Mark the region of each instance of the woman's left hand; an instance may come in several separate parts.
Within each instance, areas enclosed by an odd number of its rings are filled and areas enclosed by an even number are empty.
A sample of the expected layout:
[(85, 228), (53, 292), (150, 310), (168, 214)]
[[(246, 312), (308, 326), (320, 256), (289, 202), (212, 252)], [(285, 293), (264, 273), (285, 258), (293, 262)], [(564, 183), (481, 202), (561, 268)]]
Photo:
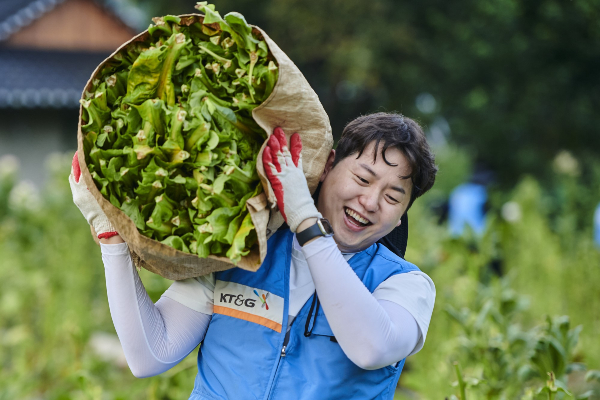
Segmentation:
[(321, 216), (316, 207), (311, 195), (303, 172), (301, 151), (302, 147), (300, 136), (296, 132), (290, 137), (290, 152), (284, 132), (281, 128), (277, 127), (269, 139), (262, 156), (265, 171), (275, 194), (279, 209), (292, 232), (296, 232), (298, 225), (307, 219)]
[[(117, 236), (118, 234), (97, 202), (86, 186), (84, 181), (81, 178), (81, 171), (78, 158), (78, 153), (75, 152), (72, 163), (71, 173), (68, 178), (72, 192), (74, 202), (88, 222), (98, 239), (107, 239)], [(110, 243), (118, 243), (117, 240), (123, 241), (120, 239), (113, 239)]]

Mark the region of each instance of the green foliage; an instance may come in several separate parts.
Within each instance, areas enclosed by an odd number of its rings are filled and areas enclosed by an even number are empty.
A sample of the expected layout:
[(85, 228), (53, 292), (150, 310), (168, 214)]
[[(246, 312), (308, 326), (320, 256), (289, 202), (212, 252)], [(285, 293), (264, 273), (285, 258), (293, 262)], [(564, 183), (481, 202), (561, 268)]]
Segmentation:
[[(524, 178), (511, 193), (495, 193), (497, 204), (510, 200), (520, 206), (521, 218), (510, 222), (500, 217), (498, 208), (492, 210), (488, 229), (483, 237), (452, 238), (425, 206), (433, 197), (418, 200), (410, 211), (411, 231), (407, 256), (433, 278), (437, 289), (436, 305), (424, 349), (407, 360), (397, 398), (406, 399), (404, 393), (413, 392), (412, 399), (435, 399), (464, 391), (468, 399), (488, 398), (492, 399), (541, 398), (556, 390), (556, 400), (566, 395), (558, 393), (561, 384), (578, 398), (599, 399), (600, 373), (585, 367), (600, 367), (600, 301), (598, 297), (600, 253), (593, 245), (590, 230), (572, 230), (570, 240), (562, 239), (567, 225), (556, 224), (548, 196), (534, 179)], [(108, 308), (100, 251), (91, 238), (88, 225), (72, 202), (67, 179), (71, 158), (70, 154), (54, 157), (48, 167), (53, 176), (41, 194), (14, 180), (15, 166), (5, 159), (0, 160), (0, 331), (0, 398), (95, 399), (184, 399), (192, 390), (196, 369), (194, 352), (179, 365), (158, 377), (136, 380), (122, 362), (94, 350), (93, 342), (98, 333), (115, 336)], [(141, 274), (145, 287), (155, 302), (171, 282), (142, 270)], [(463, 167), (452, 164), (452, 157), (442, 158), (447, 176), (460, 176)], [(505, 278), (499, 279), (489, 265), (496, 259), (502, 259)], [(570, 190), (585, 190), (585, 182), (574, 179)], [(462, 386), (452, 389), (450, 382), (457, 380), (456, 370), (459, 366)], [(554, 317), (544, 322), (543, 315), (566, 315), (570, 317)], [(566, 207), (569, 213), (577, 212), (577, 208)], [(549, 380), (547, 372), (553, 372), (555, 378)]]
[[(599, 281), (600, 252), (592, 243), (592, 200), (576, 206), (558, 202), (554, 193), (565, 193), (566, 198), (586, 197), (598, 189), (590, 186), (585, 178), (558, 179), (554, 189), (546, 193), (533, 178), (525, 177), (511, 193), (491, 192), (494, 206), (490, 212), (486, 233), (480, 239), (468, 233), (461, 239), (450, 238), (444, 227), (434, 225), (424, 205), (429, 201), (417, 202), (410, 212), (411, 226), (407, 256), (433, 278), (437, 288), (436, 305), (425, 347), (421, 352), (407, 360), (407, 370), (401, 377), (400, 389), (415, 391), (420, 399), (441, 398), (442, 394), (449, 394), (448, 383), (456, 379), (453, 362), (458, 361), (463, 372), (464, 387), (469, 399), (487, 398), (502, 399), (529, 398), (546, 383), (548, 372), (553, 372), (555, 382), (565, 385), (579, 398), (599, 398), (599, 387), (594, 379), (596, 372), (587, 372), (589, 383), (585, 383), (586, 365), (598, 368), (600, 364), (600, 346), (596, 339), (600, 333), (600, 300), (596, 294)], [(514, 220), (504, 219), (500, 211), (506, 202), (512, 202), (520, 211)], [(493, 265), (496, 260), (502, 260), (503, 279), (499, 279)], [(581, 226), (558, 223), (562, 218), (581, 222)], [(543, 315), (566, 315), (570, 317), (554, 317), (543, 323)], [(561, 208), (561, 213), (554, 213), (557, 206)], [(592, 396), (588, 391), (593, 389), (597, 392)], [(441, 169), (453, 167), (447, 164)]]
[[(196, 371), (194, 353), (171, 371), (158, 377), (142, 380), (136, 379), (121, 362), (93, 351), (92, 338), (101, 332), (116, 337), (109, 312), (100, 251), (92, 239), (89, 227), (79, 211), (73, 204), (67, 178), (73, 153), (66, 155), (53, 157), (48, 166), (52, 176), (47, 188), (39, 193), (24, 184), (17, 184), (15, 179), (16, 167), (7, 157), (0, 160), (0, 287), (0, 399), (25, 399), (42, 398), (51, 400), (68, 399), (173, 399), (188, 398)], [(170, 282), (142, 270), (142, 279), (156, 301)]]
[[(452, 385), (459, 387), (459, 399), (509, 399), (526, 398), (531, 393), (541, 394), (546, 393), (550, 398), (558, 392), (568, 393), (566, 386), (568, 373), (585, 371), (585, 366), (580, 363), (574, 363), (575, 349), (582, 326), (571, 329), (569, 316), (547, 318), (546, 324), (534, 326), (531, 330), (523, 330), (518, 319), (519, 315), (525, 308), (526, 302), (509, 289), (505, 279), (488, 287), (482, 287), (474, 309), (464, 308), (459, 312), (451, 306), (447, 306), (447, 313), (461, 326), (462, 332), (456, 339), (455, 357), (459, 358), (467, 369), (468, 378), (464, 377), (458, 362), (454, 362), (458, 381)], [(550, 375), (545, 386), (539, 386)], [(590, 371), (590, 377), (594, 371)]]
[[(548, 177), (548, 164), (561, 149), (568, 149), (577, 154), (588, 153), (597, 155), (600, 148), (600, 136), (596, 134), (599, 117), (600, 99), (596, 94), (600, 85), (600, 31), (597, 23), (600, 11), (600, 0), (519, 2), (514, 0), (483, 2), (477, 0), (401, 2), (390, 0), (361, 1), (355, 0), (320, 1), (268, 0), (259, 2), (247, 0), (216, 0), (219, 10), (243, 12), (249, 23), (262, 27), (300, 68), (319, 95), (332, 121), (334, 134), (337, 138), (346, 123), (359, 114), (377, 110), (399, 110), (430, 125), (434, 122), (431, 114), (421, 113), (415, 105), (415, 98), (423, 92), (432, 94), (436, 101), (435, 111), (447, 119), (455, 139), (496, 170), (504, 183), (512, 184), (514, 177), (523, 172)], [(190, 12), (190, 3), (183, 0), (135, 0), (155, 15)]]

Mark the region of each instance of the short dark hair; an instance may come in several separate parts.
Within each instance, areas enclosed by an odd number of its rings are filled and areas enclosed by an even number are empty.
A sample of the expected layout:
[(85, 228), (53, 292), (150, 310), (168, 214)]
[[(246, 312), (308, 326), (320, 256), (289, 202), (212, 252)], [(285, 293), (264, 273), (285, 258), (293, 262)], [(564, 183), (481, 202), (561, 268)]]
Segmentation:
[[(347, 124), (337, 145), (333, 168), (345, 158), (355, 154), (360, 157), (365, 149), (371, 142), (375, 142), (374, 163), (379, 153), (387, 165), (396, 166), (385, 159), (385, 153), (388, 148), (394, 147), (400, 150), (407, 159), (411, 170), (411, 174), (402, 178), (411, 179), (413, 186), (410, 200), (407, 210), (411, 206), (415, 199), (427, 192), (433, 186), (438, 168), (435, 164), (435, 157), (428, 144), (423, 130), (417, 122), (398, 113), (390, 113), (380, 112), (359, 117)], [(378, 150), (381, 143), (381, 151)]]

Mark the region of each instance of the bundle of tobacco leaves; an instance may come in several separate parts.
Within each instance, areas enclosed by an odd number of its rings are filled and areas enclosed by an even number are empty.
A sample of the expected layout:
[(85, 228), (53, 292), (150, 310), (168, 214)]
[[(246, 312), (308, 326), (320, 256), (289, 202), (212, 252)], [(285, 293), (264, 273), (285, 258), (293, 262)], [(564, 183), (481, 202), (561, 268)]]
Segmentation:
[(91, 92), (86, 92), (82, 104), (84, 150), (89, 171), (102, 195), (131, 218), (142, 234), (180, 250), (203, 257), (210, 255), (225, 256), (237, 263), (258, 239), (245, 201), (263, 191), (255, 168), (257, 155), (267, 135), (252, 118), (252, 110), (263, 102), (271, 93), (278, 77), (278, 68), (264, 41), (254, 34), (242, 15), (231, 13), (222, 18), (212, 5), (202, 2), (196, 7), (205, 13), (204, 21), (191, 23), (176, 16), (154, 18), (145, 41), (133, 41), (106, 63), (96, 76)]

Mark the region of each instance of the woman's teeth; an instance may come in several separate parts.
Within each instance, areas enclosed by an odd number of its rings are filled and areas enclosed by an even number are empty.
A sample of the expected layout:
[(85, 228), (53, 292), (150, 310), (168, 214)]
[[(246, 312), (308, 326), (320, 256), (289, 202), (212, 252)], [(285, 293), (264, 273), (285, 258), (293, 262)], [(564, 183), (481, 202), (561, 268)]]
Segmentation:
[(345, 208), (345, 211), (347, 215), (348, 215), (360, 223), (364, 225), (370, 224), (369, 223), (369, 221), (363, 218), (355, 212), (352, 210), (348, 208)]

